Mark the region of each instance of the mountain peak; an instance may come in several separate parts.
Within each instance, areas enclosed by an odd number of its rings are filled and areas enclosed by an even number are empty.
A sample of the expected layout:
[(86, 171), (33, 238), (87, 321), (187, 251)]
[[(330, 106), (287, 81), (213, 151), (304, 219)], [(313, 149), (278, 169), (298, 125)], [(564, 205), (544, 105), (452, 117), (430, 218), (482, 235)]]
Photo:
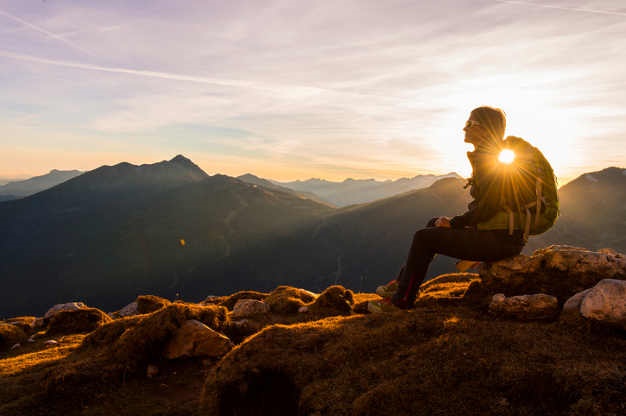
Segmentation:
[(179, 154), (177, 155), (168, 162), (175, 163), (179, 163), (195, 165), (190, 159), (181, 154)]

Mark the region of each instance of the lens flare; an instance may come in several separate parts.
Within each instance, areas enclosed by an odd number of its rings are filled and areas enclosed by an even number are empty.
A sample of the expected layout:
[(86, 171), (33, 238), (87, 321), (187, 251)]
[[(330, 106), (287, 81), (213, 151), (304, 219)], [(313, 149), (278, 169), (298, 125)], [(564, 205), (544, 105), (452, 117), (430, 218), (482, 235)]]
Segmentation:
[(500, 153), (498, 157), (499, 162), (506, 164), (511, 164), (515, 159), (515, 154), (512, 150), (508, 149), (503, 149)]

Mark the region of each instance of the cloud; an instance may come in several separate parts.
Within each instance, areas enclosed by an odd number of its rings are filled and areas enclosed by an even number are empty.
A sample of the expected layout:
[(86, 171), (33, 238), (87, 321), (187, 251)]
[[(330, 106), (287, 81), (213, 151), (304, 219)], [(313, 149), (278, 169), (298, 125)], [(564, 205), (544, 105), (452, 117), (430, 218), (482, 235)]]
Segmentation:
[(593, 8), (575, 7), (559, 6), (559, 5), (535, 3), (527, 1), (507, 0), (495, 0), (495, 1), (508, 4), (550, 9), (566, 11), (586, 13), (597, 14), (610, 15), (615, 16), (626, 17), (626, 12), (617, 11)]
[(12, 14), (0, 9), (0, 15), (4, 16), (22, 25), (35, 31), (43, 34), (50, 38), (60, 42), (74, 50), (75, 50), (87, 55), (93, 55), (92, 53), (81, 47), (75, 43), (70, 41), (66, 39), (61, 35), (53, 33), (41, 27)]

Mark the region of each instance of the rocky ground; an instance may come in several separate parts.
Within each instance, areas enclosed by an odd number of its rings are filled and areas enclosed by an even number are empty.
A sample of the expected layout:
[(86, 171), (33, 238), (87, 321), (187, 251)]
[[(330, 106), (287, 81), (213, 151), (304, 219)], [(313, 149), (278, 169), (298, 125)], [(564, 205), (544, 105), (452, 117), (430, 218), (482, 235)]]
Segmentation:
[(376, 314), (367, 313), (367, 301), (380, 298), (375, 294), (355, 293), (340, 286), (331, 286), (320, 294), (282, 285), (270, 293), (246, 291), (193, 304), (144, 295), (120, 310), (110, 314), (80, 303), (56, 304), (42, 317), (19, 317), (0, 322), (0, 415), (101, 415), (108, 414), (151, 415), (451, 415), (626, 415), (626, 256), (610, 250), (591, 251), (567, 246), (550, 246), (532, 254), (480, 266), (477, 273), (445, 274), (422, 285), (420, 296), (413, 310)]

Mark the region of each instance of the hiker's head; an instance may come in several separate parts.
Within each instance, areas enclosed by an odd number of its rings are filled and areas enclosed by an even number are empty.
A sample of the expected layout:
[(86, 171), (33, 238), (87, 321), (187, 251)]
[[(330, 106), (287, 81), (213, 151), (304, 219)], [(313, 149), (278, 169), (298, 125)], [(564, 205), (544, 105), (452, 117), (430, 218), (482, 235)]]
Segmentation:
[(465, 137), (465, 142), (471, 143), (478, 147), (487, 145), (490, 143), (498, 142), (502, 140), (504, 136), (506, 127), (506, 116), (503, 110), (497, 108), (484, 106), (473, 109), (464, 127)]

